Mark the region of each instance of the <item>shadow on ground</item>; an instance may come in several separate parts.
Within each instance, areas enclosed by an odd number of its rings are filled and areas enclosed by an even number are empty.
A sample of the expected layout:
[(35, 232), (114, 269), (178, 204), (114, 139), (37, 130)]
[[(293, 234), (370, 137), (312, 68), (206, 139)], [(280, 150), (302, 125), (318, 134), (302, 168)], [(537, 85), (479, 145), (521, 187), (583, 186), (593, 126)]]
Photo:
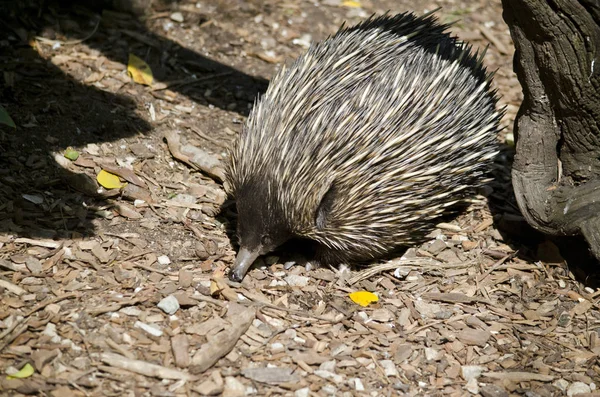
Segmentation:
[[(16, 130), (0, 124), (0, 231), (30, 237), (63, 238), (72, 237), (74, 232), (86, 235), (94, 232), (93, 220), (98, 209), (104, 206), (103, 200), (80, 193), (81, 182), (78, 176), (60, 169), (53, 160), (52, 153), (70, 146), (84, 146), (90, 143), (98, 144), (149, 132), (152, 126), (140, 115), (148, 113), (127, 96), (104, 91), (89, 84), (81, 84), (89, 70), (77, 70), (78, 64), (69, 65), (69, 72), (84, 78), (77, 80), (64, 73), (60, 68), (40, 55), (40, 51), (48, 50), (49, 46), (36, 41), (36, 37), (51, 40), (60, 39), (67, 45), (83, 40), (88, 47), (111, 62), (127, 64), (128, 54), (134, 53), (149, 63), (157, 80), (168, 83), (170, 89), (190, 97), (199, 104), (224, 108), (234, 102), (243, 115), (258, 94), (266, 89), (267, 81), (249, 75), (210, 59), (147, 30), (141, 18), (102, 8), (109, 1), (55, 1), (31, 0), (14, 2), (0, 2), (0, 70), (4, 73), (0, 83), (0, 102), (16, 122)], [(125, 9), (141, 2), (118, 1)], [(168, 11), (171, 1), (163, 0), (161, 4)], [(203, 16), (199, 14), (195, 23), (202, 23)]]
[(514, 149), (507, 147), (503, 147), (498, 160), (505, 165), (498, 167), (495, 172), (492, 184), (494, 191), (489, 197), (489, 206), (494, 219), (494, 226), (500, 233), (504, 241), (513, 249), (518, 252), (517, 256), (525, 261), (533, 263), (540, 261), (546, 266), (560, 266), (566, 273), (569, 269), (580, 283), (592, 288), (600, 288), (600, 266), (591, 253), (587, 244), (582, 238), (549, 236), (542, 234), (530, 226), (520, 212), (511, 183), (510, 172), (514, 155)]

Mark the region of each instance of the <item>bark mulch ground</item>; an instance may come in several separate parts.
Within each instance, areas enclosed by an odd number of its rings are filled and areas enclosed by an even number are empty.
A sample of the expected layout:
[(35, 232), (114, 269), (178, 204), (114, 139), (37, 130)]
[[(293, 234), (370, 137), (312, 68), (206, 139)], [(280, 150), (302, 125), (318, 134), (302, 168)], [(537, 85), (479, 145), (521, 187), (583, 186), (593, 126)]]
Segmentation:
[[(0, 127), (0, 362), (2, 395), (87, 396), (271, 396), (389, 396), (393, 395), (508, 396), (600, 395), (600, 292), (575, 279), (555, 244), (531, 230), (518, 212), (510, 184), (512, 125), (522, 95), (512, 68), (513, 45), (501, 15), (500, 1), (296, 1), (187, 1), (156, 3), (143, 18), (118, 11), (99, 11), (76, 4), (67, 7), (23, 1), (2, 11), (0, 43), (0, 101), (19, 128)], [(267, 255), (239, 285), (224, 277), (235, 256), (235, 218), (222, 186), (221, 162), (256, 99), (280, 65), (300, 55), (310, 43), (335, 32), (344, 20), (352, 24), (374, 13), (413, 11), (419, 14), (440, 6), (439, 19), (454, 23), (450, 30), (479, 49), (489, 46), (484, 63), (497, 71), (494, 83), (507, 110), (501, 139), (505, 144), (493, 182), (459, 215), (439, 224), (426, 243), (410, 248), (402, 257), (378, 262), (368, 269), (284, 269), (286, 252)], [(129, 53), (145, 60), (155, 75), (151, 86), (134, 83), (127, 72)], [(101, 188), (96, 179), (101, 170), (120, 176), (127, 184), (122, 190)], [(380, 300), (363, 308), (348, 297), (353, 291), (373, 291)], [(63, 156), (70, 146), (79, 156)]]

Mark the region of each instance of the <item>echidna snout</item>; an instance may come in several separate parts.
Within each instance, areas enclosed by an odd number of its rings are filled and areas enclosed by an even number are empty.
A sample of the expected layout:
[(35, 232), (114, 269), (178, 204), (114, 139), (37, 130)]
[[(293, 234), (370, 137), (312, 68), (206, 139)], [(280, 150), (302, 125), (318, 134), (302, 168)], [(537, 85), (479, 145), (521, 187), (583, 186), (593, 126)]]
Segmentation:
[(236, 198), (238, 213), (238, 224), (237, 233), (240, 247), (229, 276), (232, 281), (240, 282), (250, 267), (257, 258), (274, 250), (293, 236), (292, 232), (284, 221), (285, 217), (280, 211), (269, 206), (265, 198), (265, 193), (261, 194), (253, 184), (249, 184), (246, 189), (240, 189), (236, 194)]
[(445, 32), (447, 26), (439, 24), (433, 16), (420, 17), (408, 13), (369, 19), (355, 26), (342, 29), (332, 37), (313, 45), (288, 68), (282, 68), (272, 80), (267, 91), (256, 103), (231, 151), (227, 171), (229, 184), (238, 209), (238, 230), (240, 250), (230, 277), (240, 282), (256, 257), (272, 250), (292, 237), (309, 241), (313, 262), (327, 264), (367, 262), (393, 252), (401, 247), (419, 243), (452, 207), (469, 196), (486, 181), (498, 148), (497, 136), (502, 112), (496, 110), (497, 99), (491, 87), (491, 77), (482, 65), (482, 54), (471, 54), (470, 47)]

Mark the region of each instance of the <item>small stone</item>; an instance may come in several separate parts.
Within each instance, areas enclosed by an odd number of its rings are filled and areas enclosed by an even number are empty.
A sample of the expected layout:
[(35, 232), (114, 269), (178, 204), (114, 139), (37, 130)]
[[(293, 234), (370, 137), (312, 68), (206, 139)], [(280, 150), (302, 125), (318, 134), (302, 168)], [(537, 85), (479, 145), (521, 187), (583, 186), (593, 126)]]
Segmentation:
[(280, 353), (284, 351), (285, 351), (285, 346), (281, 343), (277, 342), (270, 344), (270, 349), (272, 354)]
[(292, 42), (295, 45), (297, 45), (306, 49), (310, 46), (312, 40), (312, 36), (309, 34), (304, 34), (299, 38), (293, 39)]
[(554, 382), (553, 381), (553, 386), (557, 387), (559, 389), (564, 392), (565, 391), (566, 391), (569, 385), (569, 383), (567, 380), (563, 379), (559, 379)]
[(180, 12), (175, 12), (170, 15), (170, 19), (176, 22), (182, 23), (183, 21), (184, 23), (184, 18), (182, 13)]
[(158, 263), (163, 266), (165, 266), (171, 264), (171, 262), (170, 258), (166, 255), (162, 255), (157, 258)]
[(364, 391), (364, 386), (362, 382), (359, 378), (352, 378), (350, 384), (353, 384), (356, 391)]
[(567, 396), (570, 397), (575, 396), (579, 394), (591, 393), (591, 388), (586, 384), (582, 382), (574, 382), (568, 387), (567, 392)]
[(310, 393), (310, 388), (306, 387), (306, 388), (299, 389), (294, 392), (294, 397), (309, 397)]
[(161, 300), (157, 305), (157, 307), (164, 311), (164, 312), (168, 314), (172, 314), (176, 313), (180, 306), (178, 301), (176, 297), (172, 295), (169, 295)]
[(245, 386), (238, 380), (235, 377), (229, 376), (225, 378), (225, 384), (222, 396), (225, 397), (241, 397), (246, 395)]
[(425, 354), (426, 360), (431, 361), (436, 361), (440, 360), (443, 356), (443, 352), (433, 348), (425, 348)]
[(309, 277), (291, 274), (286, 277), (285, 276), (285, 280), (289, 286), (294, 287), (303, 287), (307, 286), (309, 281)]
[(461, 366), (461, 374), (463, 378), (467, 381), (478, 378), (485, 369), (487, 369), (482, 366), (471, 365), (467, 365), (465, 366)]

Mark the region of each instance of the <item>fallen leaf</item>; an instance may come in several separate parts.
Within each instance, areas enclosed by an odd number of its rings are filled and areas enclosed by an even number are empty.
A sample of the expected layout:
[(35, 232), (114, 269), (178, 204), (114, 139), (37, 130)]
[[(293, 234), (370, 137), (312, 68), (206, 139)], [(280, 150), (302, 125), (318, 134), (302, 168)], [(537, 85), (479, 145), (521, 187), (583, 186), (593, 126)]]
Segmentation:
[(152, 85), (153, 80), (153, 76), (152, 71), (148, 64), (138, 57), (133, 54), (129, 54), (129, 58), (128, 63), (127, 70), (129, 74), (136, 83), (141, 84), (148, 85)]
[(0, 104), (0, 123), (7, 125), (11, 127), (16, 128), (16, 126), (14, 122), (6, 110)]
[(79, 156), (79, 152), (74, 149), (70, 147), (66, 149), (64, 153), (64, 157), (72, 161), (76, 161), (77, 160)]
[(17, 372), (13, 374), (7, 376), (7, 379), (11, 379), (18, 378), (20, 379), (27, 378), (33, 375), (35, 371), (32, 365), (28, 363), (27, 363)]
[(102, 169), (97, 176), (97, 180), (104, 188), (109, 189), (119, 189), (125, 186), (126, 184), (120, 181), (118, 176), (108, 172)]
[(361, 6), (361, 5), (360, 1), (352, 0), (344, 0), (342, 3), (343, 6), (353, 8), (360, 8)]
[(368, 306), (371, 303), (377, 302), (378, 300), (378, 296), (373, 293), (366, 291), (355, 291), (357, 292), (350, 293), (349, 296), (352, 301), (364, 307)]

